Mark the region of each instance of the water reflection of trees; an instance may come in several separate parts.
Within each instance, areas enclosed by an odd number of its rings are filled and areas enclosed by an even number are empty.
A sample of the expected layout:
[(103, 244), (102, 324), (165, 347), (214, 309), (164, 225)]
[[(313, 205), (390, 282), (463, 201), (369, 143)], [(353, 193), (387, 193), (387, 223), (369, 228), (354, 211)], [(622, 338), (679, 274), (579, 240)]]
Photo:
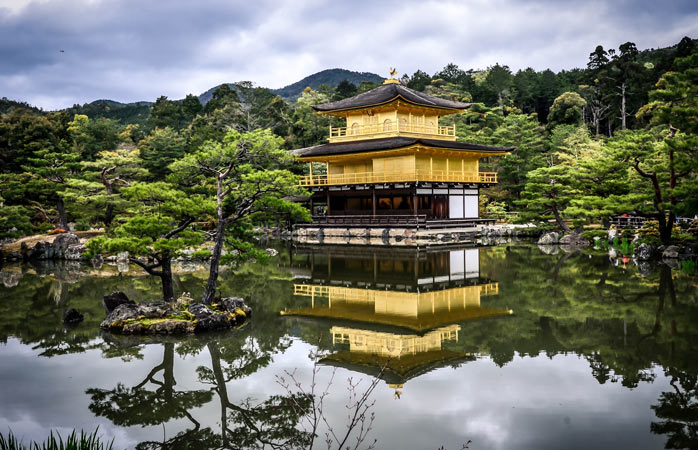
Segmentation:
[[(90, 409), (95, 415), (105, 417), (120, 426), (149, 426), (163, 424), (173, 419), (186, 417), (191, 423), (193, 427), (166, 441), (169, 448), (177, 448), (177, 444), (203, 440), (211, 435), (210, 430), (201, 430), (201, 425), (192, 415), (190, 411), (207, 403), (213, 398), (212, 392), (206, 389), (183, 391), (177, 390), (174, 374), (174, 343), (164, 343), (163, 348), (163, 358), (161, 363), (157, 365), (137, 384), (132, 387), (127, 387), (120, 383), (113, 389), (105, 389), (89, 388), (86, 392), (91, 398)], [(153, 448), (152, 443), (144, 443), (138, 448)]]
[(619, 381), (630, 387), (651, 379), (649, 372), (655, 364), (687, 366), (698, 346), (696, 323), (698, 312), (694, 279), (677, 276), (666, 265), (658, 265), (652, 276), (642, 277), (632, 268), (625, 269), (613, 266), (605, 257), (593, 257), (580, 253), (551, 256), (541, 254), (531, 247), (496, 248), (484, 254), (488, 260), (481, 262), (482, 272), (500, 282), (500, 295), (489, 299), (495, 304), (504, 303), (514, 309), (516, 317), (505, 321), (493, 321), (480, 331), (481, 324), (466, 324), (463, 333), (479, 344), (473, 350), (491, 355), (498, 364), (506, 364), (515, 354), (536, 355), (543, 352), (551, 356), (558, 353), (572, 352), (586, 356), (599, 382)]
[[(669, 435), (667, 446), (698, 448), (695, 376), (698, 372), (698, 301), (694, 278), (686, 276), (664, 264), (655, 264), (652, 269), (613, 264), (604, 254), (561, 252), (555, 255), (545, 255), (529, 245), (480, 249), (480, 277), (499, 281), (500, 295), (487, 298), (487, 307), (512, 308), (516, 314), (512, 317), (462, 323), (459, 341), (447, 343), (450, 350), (490, 356), (496, 364), (503, 365), (513, 360), (515, 355), (532, 356), (574, 353), (588, 360), (591, 375), (600, 383), (617, 382), (628, 388), (636, 387), (641, 383), (652, 382), (658, 377), (657, 366), (665, 367), (665, 375), (671, 379), (675, 391), (663, 393), (654, 409), (660, 420), (652, 425), (652, 432)], [(295, 327), (306, 342), (320, 342), (323, 348), (332, 351), (332, 342), (319, 338), (321, 328), (327, 333), (327, 329), (298, 320)]]
[[(86, 392), (91, 398), (90, 410), (99, 416), (106, 417), (116, 425), (127, 426), (146, 426), (163, 425), (175, 419), (186, 418), (190, 423), (187, 429), (161, 441), (148, 441), (139, 443), (137, 449), (160, 449), (183, 448), (185, 443), (192, 449), (202, 448), (275, 448), (282, 449), (305, 448), (311, 435), (297, 429), (298, 422), (312, 408), (309, 399), (292, 394), (271, 396), (261, 402), (248, 398), (234, 402), (229, 392), (235, 392), (235, 382), (246, 378), (269, 364), (274, 354), (288, 348), (290, 342), (282, 331), (258, 339), (245, 331), (235, 335), (212, 335), (201, 338), (192, 338), (177, 344), (173, 341), (153, 345), (163, 345), (163, 359), (137, 384), (129, 388), (120, 383), (112, 389), (89, 388)], [(183, 357), (208, 352), (211, 364), (199, 366), (196, 370), (201, 385), (207, 388), (184, 391), (177, 390), (175, 376), (175, 352)], [(217, 400), (220, 410), (220, 429), (215, 430), (210, 426), (203, 426), (196, 417), (196, 409)], [(133, 354), (133, 347), (143, 347), (135, 338), (112, 339), (111, 354), (116, 355), (120, 347), (128, 354)]]
[(669, 377), (673, 391), (661, 393), (657, 404), (651, 406), (659, 420), (651, 423), (651, 431), (656, 434), (664, 434), (668, 436), (665, 448), (671, 449), (698, 448), (698, 376), (694, 373), (690, 374), (676, 369), (665, 369), (665, 375)]
[[(550, 355), (574, 353), (588, 360), (591, 374), (600, 383), (617, 382), (631, 388), (656, 379), (660, 365), (674, 388), (662, 394), (653, 408), (657, 416), (651, 431), (667, 435), (667, 447), (696, 446), (696, 375), (698, 371), (698, 295), (694, 279), (664, 265), (655, 265), (651, 271), (613, 265), (606, 256), (577, 253), (542, 254), (533, 246), (481, 248), (481, 277), (499, 282), (500, 295), (487, 298), (488, 307), (514, 309), (514, 317), (463, 323), (459, 341), (445, 344), (449, 350), (487, 355), (498, 365), (505, 365), (517, 355)], [(236, 383), (268, 365), (275, 352), (283, 352), (288, 344), (287, 334), (298, 334), (306, 341), (332, 351), (327, 324), (320, 326), (316, 322), (278, 318), (278, 311), (293, 306), (289, 276), (275, 267), (247, 266), (223, 280), (223, 291), (243, 296), (255, 307), (255, 316), (239, 336), (202, 341), (197, 339), (163, 344), (163, 358), (145, 384), (111, 389), (95, 397), (95, 408), (114, 396), (115, 414), (143, 404), (160, 401), (162, 417), (152, 411), (135, 414), (133, 420), (159, 420), (161, 424), (178, 417), (177, 401), (188, 402), (187, 391), (179, 392), (168, 367), (169, 354), (191, 355), (207, 351), (212, 361), (199, 369), (199, 380), (206, 385), (191, 402), (220, 403), (222, 428), (218, 430), (192, 422), (179, 439), (204, 441), (214, 446), (261, 446), (264, 439), (278, 443), (297, 418), (287, 413), (286, 398), (271, 398), (256, 402), (234, 402), (230, 397)], [(96, 294), (120, 289), (137, 298), (148, 298), (152, 288), (142, 279), (111, 277), (76, 277), (62, 268), (24, 267), (14, 276), (15, 267), (4, 269), (10, 288), (2, 288), (6, 299), (0, 303), (0, 343), (13, 336), (38, 350), (43, 357), (100, 349), (104, 357), (140, 358), (142, 345), (115, 345), (110, 337), (100, 339), (98, 324), (105, 315)], [(85, 313), (85, 322), (75, 329), (63, 328), (60, 315), (70, 306)], [(196, 292), (199, 281), (194, 274), (181, 277), (181, 289)], [(289, 446), (300, 446), (304, 436), (285, 435)], [(167, 443), (143, 443), (142, 448), (162, 448)], [(138, 397), (127, 403), (128, 395)], [(153, 295), (158, 292), (157, 286), (152, 286)]]

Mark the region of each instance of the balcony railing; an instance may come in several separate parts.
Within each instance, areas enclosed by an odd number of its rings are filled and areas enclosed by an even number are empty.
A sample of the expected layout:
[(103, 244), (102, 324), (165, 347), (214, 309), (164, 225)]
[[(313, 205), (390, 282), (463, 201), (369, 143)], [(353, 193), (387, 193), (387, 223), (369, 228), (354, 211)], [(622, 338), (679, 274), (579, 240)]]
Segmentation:
[(497, 183), (497, 173), (493, 172), (467, 173), (438, 170), (414, 170), (416, 171), (351, 173), (328, 175), (308, 175), (300, 177), (299, 184), (303, 186), (341, 185), (383, 183), (418, 182), (445, 182), (468, 183), (482, 183), (493, 184)]
[[(376, 291), (365, 289), (348, 288), (339, 286), (331, 286), (304, 284), (294, 284), (294, 296), (304, 296), (326, 298), (332, 296), (334, 300), (340, 300), (357, 302), (372, 302), (375, 295)], [(462, 291), (479, 289), (480, 296), (496, 296), (499, 292), (499, 287), (497, 282), (492, 283), (456, 288), (452, 290), (462, 290)]]
[(356, 139), (383, 137), (398, 135), (408, 135), (412, 134), (419, 135), (430, 135), (436, 137), (455, 139), (456, 135), (455, 129), (455, 125), (449, 126), (434, 126), (410, 124), (401, 124), (398, 122), (393, 122), (389, 124), (382, 123), (367, 125), (355, 125), (351, 127), (330, 127), (330, 141), (332, 142)]

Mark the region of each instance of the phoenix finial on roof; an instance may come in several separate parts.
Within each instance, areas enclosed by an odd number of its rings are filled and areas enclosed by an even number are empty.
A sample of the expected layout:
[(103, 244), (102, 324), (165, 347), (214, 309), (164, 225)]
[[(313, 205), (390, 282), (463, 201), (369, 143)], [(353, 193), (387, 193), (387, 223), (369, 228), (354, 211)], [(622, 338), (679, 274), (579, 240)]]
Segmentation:
[(394, 78), (398, 73), (396, 69), (397, 68), (390, 67), (390, 71), (389, 71), (391, 78)]

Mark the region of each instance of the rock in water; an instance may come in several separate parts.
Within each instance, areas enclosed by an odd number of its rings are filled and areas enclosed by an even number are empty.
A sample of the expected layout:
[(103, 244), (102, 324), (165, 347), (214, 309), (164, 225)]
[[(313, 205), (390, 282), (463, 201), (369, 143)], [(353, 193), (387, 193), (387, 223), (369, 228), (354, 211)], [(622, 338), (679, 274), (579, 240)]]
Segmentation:
[(98, 254), (99, 255), (94, 256), (91, 261), (92, 264), (95, 269), (101, 269), (104, 260), (102, 256)]
[(651, 259), (653, 254), (653, 250), (651, 246), (650, 245), (646, 243), (642, 243), (637, 248), (636, 252), (636, 256), (639, 261), (647, 261)]
[(227, 314), (223, 314), (213, 311), (205, 305), (201, 303), (197, 303), (189, 306), (188, 311), (190, 313), (196, 318), (196, 324), (195, 331), (208, 331), (229, 328), (229, 318)]
[(75, 309), (72, 308), (65, 311), (62, 318), (63, 323), (68, 324), (77, 324), (84, 320), (84, 316)]
[(221, 305), (227, 312), (232, 313), (238, 313), (240, 309), (248, 319), (252, 314), (252, 309), (247, 305), (244, 302), (243, 298), (231, 297), (221, 299)]
[(36, 243), (32, 249), (28, 251), (28, 258), (32, 260), (48, 260), (53, 259), (54, 255), (54, 248), (52, 244), (44, 241), (41, 241)]
[(140, 314), (146, 318), (163, 318), (169, 315), (174, 314), (174, 310), (172, 308), (172, 304), (164, 301), (160, 301), (158, 302), (154, 302), (138, 304), (138, 309)]
[(662, 255), (662, 259), (674, 259), (678, 258), (680, 253), (678, 247), (674, 245), (670, 245), (663, 251)]
[(78, 236), (72, 233), (64, 233), (57, 236), (56, 237), (53, 242), (54, 257), (62, 259), (66, 257), (66, 252), (69, 246), (79, 244), (79, 240)]
[(81, 260), (83, 256), (82, 256), (86, 249), (83, 244), (72, 244), (67, 247), (63, 254), (65, 260)]
[(541, 237), (537, 243), (539, 245), (554, 245), (558, 243), (559, 238), (559, 234), (555, 232), (551, 232), (545, 234)]
[(107, 316), (100, 326), (107, 329), (116, 327), (123, 326), (125, 321), (140, 317), (140, 312), (138, 307), (136, 304), (131, 302), (132, 303), (123, 303), (116, 306)]
[(127, 295), (120, 291), (116, 291), (112, 293), (103, 297), (103, 305), (107, 314), (109, 314), (118, 306), (122, 304), (130, 304), (135, 305), (135, 302), (129, 300)]
[(574, 233), (563, 236), (559, 241), (559, 244), (568, 245), (575, 247), (586, 247), (589, 245), (589, 241), (581, 237), (579, 234)]

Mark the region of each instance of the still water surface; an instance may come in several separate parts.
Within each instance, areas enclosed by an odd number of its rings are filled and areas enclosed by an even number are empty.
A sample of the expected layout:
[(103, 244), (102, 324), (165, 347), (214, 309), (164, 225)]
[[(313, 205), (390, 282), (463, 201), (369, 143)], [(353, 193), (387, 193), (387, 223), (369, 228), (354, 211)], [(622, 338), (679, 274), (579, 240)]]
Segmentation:
[[(373, 395), (375, 419), (366, 444), (377, 438), (377, 449), (460, 449), (468, 440), (470, 449), (623, 448), (698, 447), (698, 303), (696, 274), (664, 265), (634, 266), (600, 252), (545, 254), (533, 245), (503, 245), (494, 247), (421, 250), (332, 247), (281, 248), (280, 256), (267, 266), (251, 265), (223, 276), (221, 291), (244, 297), (254, 310), (254, 317), (240, 330), (179, 340), (130, 338), (102, 333), (97, 326), (104, 316), (100, 297), (118, 289), (139, 302), (158, 297), (159, 285), (134, 267), (124, 274), (108, 264), (98, 270), (86, 265), (56, 264), (4, 266), (0, 291), (0, 429), (28, 439), (44, 439), (49, 430), (98, 429), (119, 448), (196, 448), (264, 448), (264, 442), (304, 447), (307, 438), (289, 393), (277, 381), (292, 371), (305, 390), (309, 389), (314, 365), (311, 355), (318, 354), (318, 390), (325, 387), (334, 374), (323, 409), (337, 433), (346, 427), (348, 377), (359, 384), (360, 393), (384, 367)], [(202, 269), (179, 273), (175, 289), (200, 296), (206, 274)], [(73, 329), (61, 325), (62, 312), (73, 307), (85, 314), (85, 321)], [(324, 448), (324, 427), (316, 445)]]

